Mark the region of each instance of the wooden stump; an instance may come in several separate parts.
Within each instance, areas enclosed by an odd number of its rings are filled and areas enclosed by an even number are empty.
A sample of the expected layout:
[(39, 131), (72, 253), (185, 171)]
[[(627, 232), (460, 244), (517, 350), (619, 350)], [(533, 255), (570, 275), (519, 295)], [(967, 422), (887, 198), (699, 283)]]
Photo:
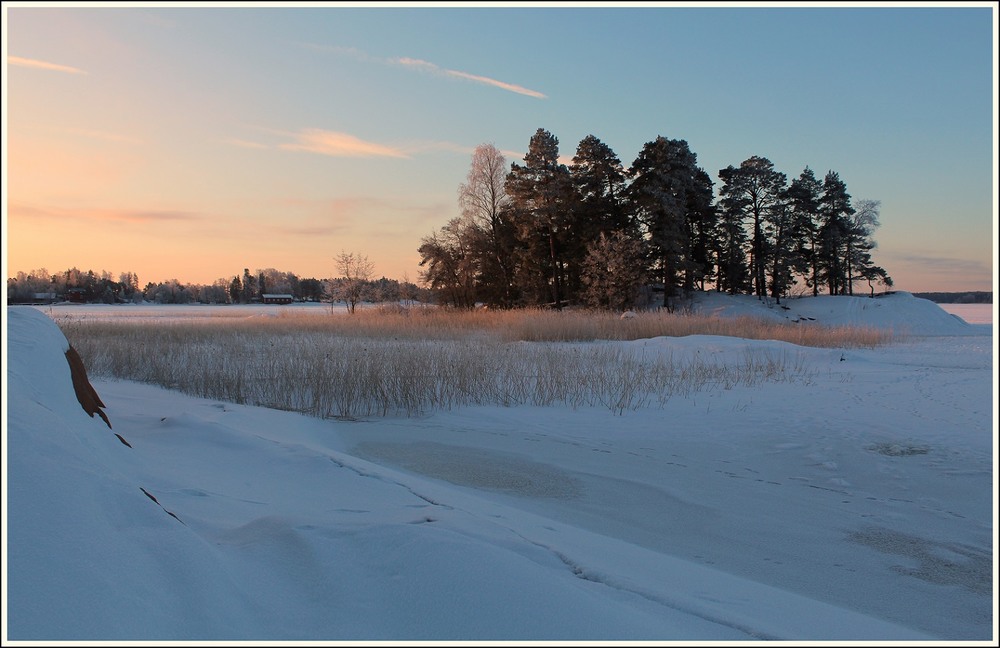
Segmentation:
[(112, 427), (108, 418), (102, 408), (106, 407), (89, 381), (83, 362), (75, 348), (71, 345), (65, 354), (70, 368), (73, 387), (77, 398), (85, 412), (92, 418), (96, 412), (110, 428)]

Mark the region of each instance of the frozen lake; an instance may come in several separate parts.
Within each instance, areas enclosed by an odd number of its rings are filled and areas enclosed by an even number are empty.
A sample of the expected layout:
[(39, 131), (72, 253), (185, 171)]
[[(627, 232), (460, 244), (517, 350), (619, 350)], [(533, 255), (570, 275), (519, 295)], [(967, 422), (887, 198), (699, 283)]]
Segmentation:
[(65, 303), (36, 307), (57, 321), (76, 318), (99, 319), (124, 318), (135, 319), (154, 319), (173, 318), (177, 319), (220, 318), (244, 318), (264, 316), (274, 316), (285, 313), (292, 314), (305, 314), (328, 315), (333, 312), (346, 313), (346, 306), (342, 304), (317, 303), (313, 302), (287, 305), (237, 304), (156, 304), (152, 303), (134, 304), (73, 304)]
[(938, 304), (942, 309), (949, 313), (957, 316), (971, 324), (993, 324), (993, 304)]

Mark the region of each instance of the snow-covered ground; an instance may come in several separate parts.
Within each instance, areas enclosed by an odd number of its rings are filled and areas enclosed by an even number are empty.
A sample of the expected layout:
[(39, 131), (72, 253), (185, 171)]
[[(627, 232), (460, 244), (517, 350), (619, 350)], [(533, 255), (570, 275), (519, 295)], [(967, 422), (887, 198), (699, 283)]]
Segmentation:
[[(996, 641), (996, 343), (992, 324), (967, 324), (928, 301), (903, 293), (881, 298), (804, 298), (769, 307), (754, 299), (705, 294), (696, 308), (723, 316), (751, 314), (810, 322), (888, 327), (911, 336), (877, 350), (790, 348), (812, 370), (807, 380), (704, 392), (619, 416), (605, 409), (474, 407), (410, 418), (331, 420), (189, 397), (140, 383), (93, 381), (115, 430), (87, 415), (76, 401), (64, 355), (68, 343), (52, 320), (62, 308), (7, 308), (4, 464), (4, 641), (200, 640), (309, 641), (407, 640), (894, 641)], [(751, 348), (779, 343), (696, 335), (632, 342), (652, 348), (742, 357)]]

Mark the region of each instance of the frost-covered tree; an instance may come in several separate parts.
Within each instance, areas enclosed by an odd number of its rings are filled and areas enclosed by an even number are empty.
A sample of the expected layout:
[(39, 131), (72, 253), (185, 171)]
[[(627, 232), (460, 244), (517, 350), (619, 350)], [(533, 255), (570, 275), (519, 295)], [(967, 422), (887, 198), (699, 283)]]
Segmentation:
[(366, 293), (366, 289), (374, 271), (374, 264), (370, 262), (367, 256), (351, 252), (342, 251), (335, 259), (336, 267), (339, 277), (331, 283), (331, 298), (336, 301), (344, 301), (347, 305), (349, 313), (355, 313), (357, 304), (364, 300)]
[(229, 279), (221, 278), (216, 280), (213, 284), (206, 286), (200, 286), (197, 291), (196, 300), (202, 303), (219, 304), (225, 304), (229, 302), (229, 296), (228, 292), (229, 284)]
[(506, 160), (502, 153), (492, 144), (482, 144), (475, 149), (466, 181), (458, 189), (459, 205), (467, 225), (480, 229), (483, 246), (471, 253), (481, 255), (479, 262), (479, 292), (485, 302), (509, 308), (514, 302), (514, 249), (516, 245), (515, 227), (511, 220), (511, 202), (504, 187), (507, 175)]
[(15, 276), (7, 279), (7, 299), (12, 302), (27, 301), (33, 301), (35, 296), (41, 294), (47, 295), (58, 294), (65, 290), (59, 288), (57, 275), (50, 275), (46, 268), (32, 270), (29, 274), (19, 270)]
[(261, 293), (290, 294), (297, 297), (299, 279), (294, 273), (290, 272), (280, 271), (274, 268), (266, 268), (258, 271), (258, 279)]
[(136, 302), (141, 301), (141, 290), (139, 286), (139, 280), (137, 275), (132, 272), (120, 272), (118, 283), (120, 287), (120, 297), (123, 301), (130, 302)]
[(176, 279), (171, 279), (167, 281), (159, 283), (148, 283), (144, 291), (146, 301), (162, 304), (186, 304), (196, 301), (195, 291), (193, 286), (183, 285)]
[(590, 306), (621, 311), (635, 307), (642, 287), (647, 283), (649, 274), (647, 269), (646, 252), (643, 239), (637, 237), (630, 233), (619, 230), (606, 234), (601, 231), (597, 240), (590, 245), (584, 262), (582, 280), (584, 284), (583, 301)]

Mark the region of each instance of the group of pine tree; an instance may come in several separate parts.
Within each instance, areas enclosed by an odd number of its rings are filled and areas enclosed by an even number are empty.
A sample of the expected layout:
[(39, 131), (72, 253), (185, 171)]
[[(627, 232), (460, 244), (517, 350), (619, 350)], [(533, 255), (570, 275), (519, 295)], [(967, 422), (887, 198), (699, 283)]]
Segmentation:
[(719, 171), (720, 186), (716, 197), (713, 182), (685, 141), (660, 137), (646, 144), (627, 170), (612, 149), (592, 134), (582, 139), (569, 166), (559, 162), (558, 138), (541, 127), (531, 138), (523, 163), (506, 164), (504, 156), (491, 143), (478, 146), (473, 155), (467, 180), (458, 187), (461, 215), (420, 241), (422, 278), (443, 302), (466, 308), (481, 303), (499, 307), (576, 304), (622, 310), (655, 302), (669, 308), (694, 291), (709, 289), (781, 300), (800, 284), (799, 292), (853, 295), (855, 281), (866, 281), (873, 295), (875, 284), (892, 287), (890, 275), (871, 261), (880, 203), (875, 200), (852, 201), (845, 184), (833, 170), (820, 181), (808, 166), (791, 183), (767, 158), (755, 156)]

